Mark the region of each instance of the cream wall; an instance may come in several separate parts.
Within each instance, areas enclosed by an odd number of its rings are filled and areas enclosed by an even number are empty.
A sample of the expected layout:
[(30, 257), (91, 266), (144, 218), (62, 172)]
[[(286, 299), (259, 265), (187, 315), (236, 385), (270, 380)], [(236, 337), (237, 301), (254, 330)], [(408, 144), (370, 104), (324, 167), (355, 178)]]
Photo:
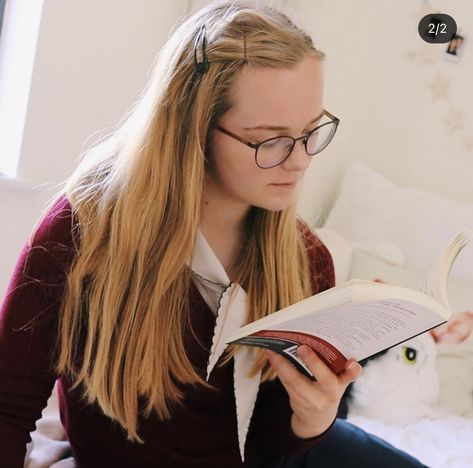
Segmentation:
[[(471, 178), (473, 171), (473, 140), (473, 99), (468, 84), (473, 74), (473, 43), (466, 42), (461, 63), (451, 64), (435, 56), (445, 47), (423, 43), (417, 33), (417, 24), (422, 15), (422, 0), (357, 0), (289, 0), (273, 2), (293, 16), (310, 32), (315, 42), (327, 55), (325, 67), (325, 103), (327, 108), (342, 120), (333, 144), (314, 160), (306, 177), (300, 210), (309, 220), (321, 222), (332, 204), (344, 170), (353, 160), (358, 159), (402, 184), (433, 190), (459, 200), (473, 201)], [(38, 186), (59, 183), (73, 170), (80, 152), (88, 138), (95, 139), (97, 132), (114, 124), (139, 95), (157, 51), (180, 16), (207, 1), (138, 0), (133, 2), (124, 0), (70, 0), (45, 0), (40, 26), (18, 175)], [(19, 252), (50, 193), (45, 188), (34, 191), (0, 182), (0, 214), (2, 221), (0, 252), (0, 298), (3, 294)], [(473, 4), (465, 0), (429, 2), (440, 11), (453, 15), (466, 34), (473, 33)], [(447, 97), (434, 99), (428, 84), (433, 81), (451, 80)], [(446, 120), (452, 122), (452, 111), (463, 117), (463, 130), (449, 132)]]
[[(316, 44), (327, 54), (326, 63), (325, 106), (342, 120), (336, 138), (311, 166), (310, 173), (306, 175), (304, 195), (300, 211), (314, 221), (320, 216), (322, 221), (332, 204), (344, 170), (353, 160), (358, 159), (402, 185), (432, 190), (461, 201), (473, 201), (473, 94), (471, 87), (473, 76), (473, 3), (466, 0), (429, 1), (433, 8), (422, 11), (423, 0), (359, 0), (355, 2), (347, 0), (332, 1), (328, 0), (293, 0), (288, 2), (302, 26), (310, 32)], [(442, 55), (446, 45), (429, 44), (422, 41), (417, 32), (417, 24), (422, 16), (434, 10), (453, 15), (466, 37), (462, 59), (457, 63), (447, 62)], [(436, 85), (441, 92), (443, 80), (449, 84), (445, 97), (437, 96), (434, 91)], [(463, 129), (449, 130), (456, 117), (463, 120)]]
[[(0, 179), (0, 240), (0, 301), (3, 296), (19, 253), (42, 208), (52, 194), (51, 187), (66, 178), (76, 165), (78, 155), (87, 143), (97, 138), (100, 131), (105, 130), (118, 121), (139, 95), (157, 52), (168, 36), (170, 29), (177, 19), (188, 11), (190, 4), (185, 0), (99, 0), (44, 0), (40, 24), (25, 126), (21, 149), (18, 177), (31, 182), (26, 185)], [(30, 184), (39, 188), (33, 191)]]

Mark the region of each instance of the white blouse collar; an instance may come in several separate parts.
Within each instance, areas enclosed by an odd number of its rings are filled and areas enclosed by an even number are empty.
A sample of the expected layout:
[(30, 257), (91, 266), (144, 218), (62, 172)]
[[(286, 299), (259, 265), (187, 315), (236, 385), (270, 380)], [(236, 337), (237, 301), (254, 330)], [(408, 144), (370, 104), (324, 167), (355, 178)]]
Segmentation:
[[(207, 368), (207, 382), (214, 367), (227, 346), (225, 342), (227, 336), (246, 323), (247, 293), (238, 283), (232, 283), (219, 260), (199, 228), (196, 237), (196, 242), (191, 261), (191, 269), (198, 275), (209, 281), (217, 283), (225, 287), (220, 297)], [(261, 379), (261, 370), (252, 377), (247, 376), (254, 362), (256, 354), (256, 347), (242, 346), (235, 352), (233, 374), (238, 440), (241, 458), (244, 463), (245, 442), (258, 393)]]
[(231, 281), (228, 276), (218, 258), (208, 243), (200, 229), (198, 229), (197, 232), (196, 243), (191, 264), (191, 269), (196, 273), (206, 279), (225, 286), (229, 285)]

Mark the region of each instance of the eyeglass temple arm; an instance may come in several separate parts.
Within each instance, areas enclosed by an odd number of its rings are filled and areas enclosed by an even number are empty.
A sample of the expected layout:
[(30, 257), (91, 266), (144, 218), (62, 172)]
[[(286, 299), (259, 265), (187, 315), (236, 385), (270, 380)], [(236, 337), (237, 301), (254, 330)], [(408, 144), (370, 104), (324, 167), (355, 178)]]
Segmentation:
[(330, 118), (335, 121), (339, 121), (340, 119), (336, 117), (332, 114), (331, 113), (324, 109), (324, 114), (328, 116)]
[(234, 138), (248, 146), (254, 149), (256, 149), (258, 145), (247, 140), (217, 125), (216, 128), (220, 130), (222, 132)]

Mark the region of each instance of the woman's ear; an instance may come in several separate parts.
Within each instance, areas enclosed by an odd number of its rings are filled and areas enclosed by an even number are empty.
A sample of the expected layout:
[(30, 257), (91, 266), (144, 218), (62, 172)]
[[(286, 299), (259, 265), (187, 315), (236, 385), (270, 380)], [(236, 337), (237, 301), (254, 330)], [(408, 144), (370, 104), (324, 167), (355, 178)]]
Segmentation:
[(214, 128), (210, 128), (207, 135), (206, 140), (204, 155), (205, 156), (204, 161), (205, 166), (210, 166), (213, 158), (213, 152), (215, 141), (216, 130)]

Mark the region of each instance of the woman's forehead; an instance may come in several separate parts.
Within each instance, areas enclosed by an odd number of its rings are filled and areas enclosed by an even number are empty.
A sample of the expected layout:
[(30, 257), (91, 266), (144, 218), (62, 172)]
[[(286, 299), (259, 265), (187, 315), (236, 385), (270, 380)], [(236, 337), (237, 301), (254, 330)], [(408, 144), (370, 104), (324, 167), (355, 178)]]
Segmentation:
[(323, 84), (322, 68), (319, 59), (309, 58), (290, 69), (281, 69), (244, 66), (237, 75), (229, 91), (229, 95), (231, 103), (231, 113), (246, 121), (245, 127), (255, 126), (264, 124), (285, 126), (286, 120), (288, 128), (298, 124), (293, 118), (305, 120), (316, 116), (316, 112), (322, 110)]

